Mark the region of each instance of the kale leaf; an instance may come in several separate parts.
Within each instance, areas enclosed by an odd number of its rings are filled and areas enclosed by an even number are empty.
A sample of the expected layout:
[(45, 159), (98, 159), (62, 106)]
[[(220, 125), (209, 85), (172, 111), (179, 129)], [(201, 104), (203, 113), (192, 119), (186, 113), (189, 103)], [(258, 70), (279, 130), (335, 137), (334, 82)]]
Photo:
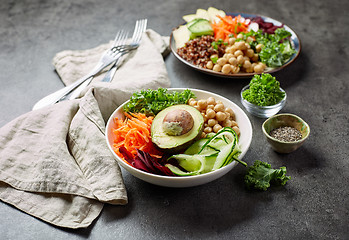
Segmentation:
[(157, 90), (150, 89), (146, 90), (142, 90), (133, 94), (130, 99), (128, 103), (124, 105), (123, 109), (125, 112), (142, 113), (146, 114), (148, 116), (155, 116), (159, 112), (164, 109), (170, 106), (180, 104), (186, 104), (190, 98), (195, 98), (194, 94), (191, 90), (187, 89), (181, 92), (168, 92), (167, 89), (162, 88), (158, 88)]
[(270, 186), (270, 183), (274, 183), (280, 185), (285, 185), (287, 181), (291, 179), (291, 177), (290, 176), (286, 176), (286, 167), (281, 167), (278, 169), (273, 169), (270, 164), (257, 160), (254, 163), (254, 165), (249, 167), (245, 176), (244, 179), (246, 186), (250, 189), (254, 188), (255, 189), (266, 191)]
[(260, 106), (269, 106), (274, 105), (280, 102), (285, 96), (285, 92), (280, 90), (280, 83), (276, 79), (276, 78), (269, 74), (264, 74), (259, 75), (254, 75), (249, 84), (249, 88), (243, 91), (242, 96), (244, 99), (253, 104)]
[(259, 54), (259, 59), (269, 67), (280, 67), (287, 62), (296, 51), (293, 48), (289, 39), (292, 34), (284, 28), (277, 28), (274, 34), (263, 33), (262, 30), (256, 32), (252, 30), (249, 32), (244, 34), (244, 40), (249, 36), (255, 37), (255, 41), (252, 41), (250, 44), (253, 49), (259, 44), (263, 44), (263, 48)]

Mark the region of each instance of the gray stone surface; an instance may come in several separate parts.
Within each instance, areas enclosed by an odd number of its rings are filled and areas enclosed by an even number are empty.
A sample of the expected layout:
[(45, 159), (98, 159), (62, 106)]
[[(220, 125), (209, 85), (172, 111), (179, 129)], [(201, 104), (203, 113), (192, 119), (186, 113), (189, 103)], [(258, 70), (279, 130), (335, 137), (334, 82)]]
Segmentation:
[[(193, 12), (198, 8), (207, 8), (211, 6), (234, 12), (256, 13), (274, 18), (288, 25), (298, 33), (302, 43), (302, 53), (292, 65), (275, 75), (289, 95), (284, 111), (299, 115), (309, 123), (311, 130), (310, 139), (296, 152), (285, 155), (278, 154), (271, 150), (262, 134), (261, 127), (263, 120), (249, 115), (254, 130), (252, 144), (244, 160), (250, 164), (257, 159), (267, 161), (276, 167), (285, 166), (292, 178), (285, 187), (270, 189), (266, 192), (252, 192), (245, 189), (243, 183), (244, 167), (239, 166), (220, 179), (202, 186), (183, 189), (162, 188), (145, 183), (125, 173), (125, 181), (129, 196), (129, 204), (125, 206), (114, 206), (106, 205), (100, 217), (88, 229), (70, 230), (53, 227), (0, 201), (0, 239), (217, 239), (349, 239), (349, 219), (348, 184), (349, 180), (348, 147), (349, 136), (348, 49), (349, 2), (340, 0), (294, 1), (261, 1), (257, 0), (243, 1), (220, 1), (154, 0), (142, 1), (108, 0), (96, 1), (2, 0), (0, 6), (0, 126), (31, 109), (36, 101), (63, 86), (50, 63), (56, 52), (68, 49), (84, 49), (96, 46), (113, 38), (115, 32), (121, 27), (132, 28), (135, 20), (145, 17), (149, 19), (149, 27), (164, 35), (169, 35), (172, 28), (181, 23), (181, 16)], [(239, 98), (240, 89), (248, 83), (248, 79), (225, 79), (212, 77), (192, 70), (170, 55), (166, 61), (173, 87), (190, 87), (213, 91), (230, 99), (242, 107)]]

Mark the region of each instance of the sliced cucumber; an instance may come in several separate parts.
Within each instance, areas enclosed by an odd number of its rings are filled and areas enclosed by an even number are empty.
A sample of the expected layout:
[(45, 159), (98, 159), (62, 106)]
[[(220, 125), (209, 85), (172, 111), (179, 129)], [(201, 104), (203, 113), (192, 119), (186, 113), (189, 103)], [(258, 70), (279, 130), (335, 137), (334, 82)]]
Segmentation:
[(192, 155), (196, 154), (201, 150), (202, 146), (206, 143), (208, 139), (206, 138), (202, 138), (204, 139), (201, 139), (192, 144), (184, 153), (185, 154)]
[(200, 36), (207, 35), (213, 35), (213, 29), (209, 21), (206, 19), (198, 18), (200, 19), (195, 19), (188, 23), (187, 26), (190, 32), (191, 32), (190, 37), (191, 40)]
[(216, 170), (229, 164), (235, 160), (246, 166), (246, 163), (238, 160), (238, 156), (241, 152), (238, 143), (238, 136), (232, 128), (227, 127), (220, 130), (220, 131), (209, 138), (205, 138), (197, 141), (182, 154), (173, 155), (171, 158), (176, 159), (178, 163), (181, 167), (188, 172), (185, 172), (178, 168), (169, 164), (165, 164), (170, 166), (169, 169), (174, 173), (178, 175), (184, 176), (200, 174), (210, 172)]

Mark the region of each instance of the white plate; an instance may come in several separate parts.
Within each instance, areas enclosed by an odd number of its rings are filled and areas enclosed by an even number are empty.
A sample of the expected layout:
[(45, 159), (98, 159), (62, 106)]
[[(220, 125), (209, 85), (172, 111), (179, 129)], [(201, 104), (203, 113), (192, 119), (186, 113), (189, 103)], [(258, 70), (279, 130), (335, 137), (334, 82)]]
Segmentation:
[[(182, 177), (172, 176), (164, 176), (148, 173), (135, 168), (126, 163), (116, 155), (112, 148), (114, 139), (112, 129), (115, 128), (113, 119), (116, 117), (120, 118), (124, 118), (123, 107), (128, 102), (126, 102), (115, 110), (107, 122), (106, 131), (106, 137), (107, 145), (117, 161), (122, 167), (134, 176), (145, 181), (156, 185), (168, 187), (188, 187), (200, 185), (210, 182), (219, 178), (226, 174), (238, 164), (235, 160), (230, 164), (224, 167), (209, 173), (193, 176), (186, 176)], [(196, 89), (190, 89), (198, 99), (206, 99), (211, 96), (218, 100), (222, 101), (225, 107), (231, 107), (236, 116), (236, 122), (238, 123), (240, 131), (240, 137), (239, 142), (242, 152), (238, 159), (242, 159), (248, 150), (252, 140), (252, 128), (250, 120), (242, 109), (230, 100), (214, 93)], [(170, 88), (168, 92), (177, 91), (182, 91), (186, 89), (182, 88)]]

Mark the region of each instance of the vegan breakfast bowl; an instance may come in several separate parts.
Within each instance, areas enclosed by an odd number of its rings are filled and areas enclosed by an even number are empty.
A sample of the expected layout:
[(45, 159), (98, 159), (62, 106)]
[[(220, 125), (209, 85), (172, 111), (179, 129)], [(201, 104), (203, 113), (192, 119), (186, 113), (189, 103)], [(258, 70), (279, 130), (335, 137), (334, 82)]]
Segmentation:
[(242, 13), (230, 13), (211, 7), (207, 9), (197, 9), (196, 13), (186, 15), (182, 16), (185, 23), (175, 28), (172, 32), (170, 38), (170, 47), (172, 52), (177, 59), (188, 66), (204, 73), (226, 78), (244, 78), (253, 76), (255, 74), (276, 72), (286, 67), (290, 64), (298, 57), (301, 50), (301, 45), (300, 40), (295, 32), (288, 26), (280, 22), (269, 17), (252, 14)]
[(152, 184), (168, 187), (190, 187), (204, 184), (220, 178), (231, 170), (238, 164), (247, 165), (241, 160), (248, 150), (252, 140), (252, 128), (250, 120), (241, 108), (226, 98), (211, 92), (195, 89), (174, 88), (166, 89), (160, 88), (156, 90), (149, 89), (134, 93), (130, 99), (116, 109), (107, 122), (106, 131), (106, 140), (109, 148), (116, 160), (124, 169), (137, 178)]

